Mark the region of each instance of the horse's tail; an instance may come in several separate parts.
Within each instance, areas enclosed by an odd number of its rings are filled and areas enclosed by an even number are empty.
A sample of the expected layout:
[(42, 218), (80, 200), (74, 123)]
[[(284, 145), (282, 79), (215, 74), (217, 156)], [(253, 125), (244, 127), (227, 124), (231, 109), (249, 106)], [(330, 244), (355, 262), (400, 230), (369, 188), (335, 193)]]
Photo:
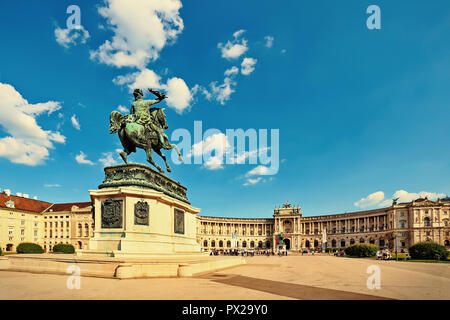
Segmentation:
[(110, 134), (113, 134), (120, 130), (124, 122), (124, 117), (120, 112), (116, 111), (112, 111), (110, 114), (110, 123), (109, 130)]

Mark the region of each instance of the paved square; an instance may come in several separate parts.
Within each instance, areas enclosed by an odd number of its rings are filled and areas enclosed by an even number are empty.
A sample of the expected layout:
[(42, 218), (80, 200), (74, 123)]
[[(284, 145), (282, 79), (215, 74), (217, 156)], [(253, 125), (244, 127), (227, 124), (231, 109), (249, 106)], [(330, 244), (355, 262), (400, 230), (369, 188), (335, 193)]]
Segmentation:
[[(118, 280), (82, 277), (80, 290), (70, 290), (66, 288), (67, 276), (0, 271), (0, 299), (174, 299), (232, 299), (236, 300), (257, 299), (416, 299), (450, 299), (450, 264), (383, 261), (363, 259), (339, 258), (332, 256), (280, 256), (258, 256), (246, 258), (248, 264), (191, 278), (171, 278)], [(369, 276), (366, 269), (371, 265), (380, 266), (381, 276), (380, 289), (368, 289), (366, 284)]]

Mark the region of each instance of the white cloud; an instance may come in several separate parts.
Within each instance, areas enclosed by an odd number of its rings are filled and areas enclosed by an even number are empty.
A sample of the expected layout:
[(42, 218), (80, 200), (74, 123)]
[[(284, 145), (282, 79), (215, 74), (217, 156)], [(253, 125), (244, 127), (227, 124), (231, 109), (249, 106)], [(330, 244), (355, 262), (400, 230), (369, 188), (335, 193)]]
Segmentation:
[(127, 85), (131, 93), (134, 89), (141, 88), (149, 88), (160, 89), (162, 86), (160, 82), (162, 78), (152, 70), (145, 68), (140, 71), (128, 74), (124, 76), (119, 76), (112, 80), (117, 85)]
[(82, 151), (80, 151), (80, 154), (75, 157), (75, 159), (79, 164), (83, 164), (94, 165), (94, 163), (86, 158), (87, 155)]
[(168, 106), (173, 108), (176, 112), (181, 114), (185, 109), (189, 107), (192, 101), (193, 97), (191, 92), (183, 79), (174, 77), (168, 80), (166, 86), (164, 86), (167, 92), (167, 97), (166, 102)]
[(60, 184), (44, 184), (44, 187), (48, 188), (61, 187)]
[(261, 165), (260, 165), (247, 172), (245, 176), (247, 177), (257, 175), (266, 175), (270, 174), (270, 171), (268, 167)]
[(106, 167), (108, 166), (112, 166), (118, 163), (117, 162), (114, 158), (112, 152), (105, 152), (107, 153), (102, 153), (102, 157), (104, 158), (100, 158), (99, 161), (100, 162)]
[(167, 97), (166, 102), (168, 106), (174, 109), (177, 113), (181, 113), (189, 107), (193, 99), (193, 95), (183, 79), (175, 77), (168, 79), (167, 84), (161, 83), (161, 77), (152, 70), (145, 68), (143, 70), (128, 74), (128, 75), (116, 77), (113, 82), (118, 85), (127, 85), (130, 92), (137, 88), (146, 88), (161, 89), (166, 91)]
[(365, 208), (363, 207), (368, 207), (374, 205), (378, 203), (384, 199), (384, 192), (380, 191), (373, 193), (366, 197), (367, 198), (362, 198), (358, 201), (353, 204), (357, 207)]
[(68, 48), (72, 45), (76, 45), (80, 43), (86, 43), (86, 40), (90, 37), (89, 32), (85, 30), (83, 26), (75, 26), (69, 30), (68, 28), (64, 29), (57, 27), (54, 32), (57, 43), (66, 48)]
[(123, 113), (129, 113), (130, 111), (129, 109), (124, 106), (120, 105), (119, 105), (117, 109), (119, 111)]
[(111, 40), (107, 40), (96, 50), (91, 52), (91, 59), (97, 59), (99, 62), (117, 67), (134, 67), (143, 68), (149, 61), (156, 60), (159, 56), (160, 51), (170, 42), (176, 40), (177, 36), (181, 33), (184, 27), (183, 22), (179, 14), (182, 4), (180, 0), (134, 0), (131, 4), (129, 0), (105, 0), (105, 6), (99, 8), (100, 15), (106, 19), (107, 27), (112, 30), (114, 34)]
[(251, 178), (246, 181), (243, 185), (246, 186), (254, 185), (262, 181), (263, 179), (261, 177), (257, 177), (259, 178), (251, 179)]
[(243, 38), (241, 40), (240, 38), (245, 31), (246, 30), (238, 30), (240, 31), (236, 31), (233, 35), (233, 39), (225, 44), (221, 43), (218, 44), (218, 47), (221, 51), (222, 57), (226, 59), (236, 59), (240, 57), (242, 55), (249, 49), (247, 45), (247, 40)]
[(236, 86), (236, 82), (231, 79), (232, 78), (226, 77), (223, 83), (217, 86), (217, 82), (211, 82), (209, 86), (210, 86), (210, 92), (206, 89), (203, 90), (203, 93), (208, 100), (213, 100), (213, 99), (217, 101), (222, 105), (224, 105), (226, 101), (230, 99), (231, 94), (235, 91), (234, 87)]
[(233, 68), (227, 69), (224, 73), (224, 75), (227, 77), (238, 74), (239, 72), (239, 68), (235, 66), (231, 67)]
[(10, 136), (5, 137), (0, 139), (0, 157), (4, 157), (10, 160), (11, 162), (33, 166), (44, 163), (49, 155), (49, 149), (55, 148), (53, 143), (65, 143), (66, 138), (58, 132), (43, 130), (38, 124), (36, 120), (37, 116), (46, 112), (49, 115), (61, 108), (60, 102), (51, 101), (43, 103), (30, 104), (12, 85), (0, 83), (0, 125)]
[(240, 37), (244, 32), (245, 34), (245, 30), (243, 29), (241, 29), (233, 33), (233, 37), (236, 39)]
[[(254, 157), (258, 155), (261, 157), (261, 155), (266, 154), (272, 148), (268, 147), (264, 147), (266, 148), (262, 148), (249, 151), (246, 151), (240, 154), (236, 154), (235, 158), (234, 159), (234, 163), (242, 164), (245, 163), (246, 159)], [(265, 170), (260, 168), (256, 170)], [(268, 170), (267, 172), (264, 174), (268, 174)], [(253, 169), (254, 170), (257, 168)]]
[(230, 145), (225, 134), (221, 133), (216, 133), (206, 138), (202, 141), (193, 145), (190, 153), (188, 157), (192, 156), (196, 156), (203, 155), (205, 162), (204, 167), (210, 170), (223, 169), (223, 161), (224, 155), (230, 147)]
[(257, 59), (251, 58), (244, 58), (241, 64), (241, 73), (244, 75), (248, 75), (252, 73), (255, 69), (254, 65), (255, 66), (257, 62)]
[(266, 41), (265, 45), (267, 48), (271, 48), (273, 46), (274, 38), (273, 36), (265, 36), (264, 38)]
[(223, 168), (223, 157), (221, 156), (213, 156), (206, 160), (204, 164), (204, 167), (210, 170), (224, 169)]
[(286, 49), (282, 49), (281, 52), (283, 54), (287, 53), (286, 52)]
[(78, 119), (77, 118), (75, 114), (71, 117), (71, 122), (74, 128), (78, 130), (81, 130), (80, 124)]
[[(406, 202), (410, 202), (417, 199), (426, 197), (431, 200), (434, 200), (438, 198), (442, 198), (446, 196), (444, 193), (436, 193), (424, 191), (422, 191), (418, 193), (410, 193), (404, 190), (398, 190), (393, 194), (392, 199), (394, 199), (398, 198), (398, 203)], [(393, 203), (391, 199), (387, 199), (378, 205), (381, 207), (385, 206), (389, 206)]]

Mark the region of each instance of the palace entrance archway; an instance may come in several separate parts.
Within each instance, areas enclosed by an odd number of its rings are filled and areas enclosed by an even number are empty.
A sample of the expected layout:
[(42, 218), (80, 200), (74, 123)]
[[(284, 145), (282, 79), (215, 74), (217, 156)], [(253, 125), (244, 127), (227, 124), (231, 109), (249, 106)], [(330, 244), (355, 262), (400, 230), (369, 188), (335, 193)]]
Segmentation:
[(290, 240), (289, 239), (285, 239), (283, 240), (287, 250), (290, 250)]

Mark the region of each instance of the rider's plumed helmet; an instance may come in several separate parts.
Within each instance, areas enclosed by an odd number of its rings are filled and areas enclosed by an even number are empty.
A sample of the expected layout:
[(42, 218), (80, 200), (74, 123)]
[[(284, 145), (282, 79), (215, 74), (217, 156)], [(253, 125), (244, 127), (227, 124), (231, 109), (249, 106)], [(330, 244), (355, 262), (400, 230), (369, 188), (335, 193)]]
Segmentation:
[(133, 92), (134, 97), (136, 98), (138, 94), (139, 95), (142, 97), (144, 96), (143, 91), (140, 89), (135, 89)]

